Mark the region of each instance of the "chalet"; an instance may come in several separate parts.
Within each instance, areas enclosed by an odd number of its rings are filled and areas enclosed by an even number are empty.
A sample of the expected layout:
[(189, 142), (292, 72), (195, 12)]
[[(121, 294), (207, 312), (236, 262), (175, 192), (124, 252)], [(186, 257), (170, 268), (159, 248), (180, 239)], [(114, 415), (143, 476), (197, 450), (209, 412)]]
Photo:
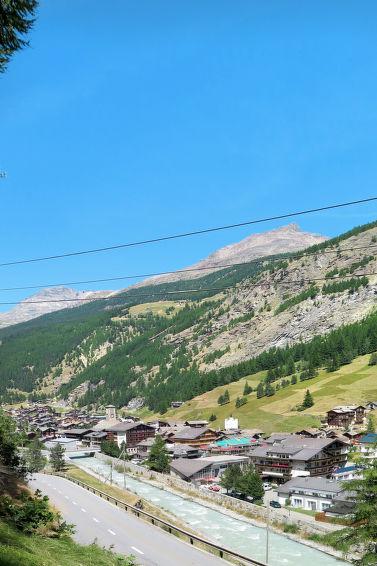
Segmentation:
[(81, 442), (85, 435), (94, 431), (92, 429), (76, 428), (71, 428), (69, 429), (62, 430), (60, 431), (59, 429), (58, 433), (64, 435), (65, 438), (70, 439), (74, 439)]
[(208, 421), (204, 420), (194, 420), (190, 421), (186, 421), (184, 424), (185, 426), (193, 428), (201, 428), (206, 426), (209, 424)]
[(107, 433), (105, 432), (97, 431), (93, 431), (84, 435), (82, 439), (82, 444), (89, 447), (94, 448), (100, 448), (102, 442), (106, 440), (107, 438)]
[(144, 440), (155, 436), (155, 430), (153, 427), (141, 422), (133, 423), (125, 423), (121, 422), (105, 430), (108, 440), (116, 442), (120, 447), (124, 441), (124, 443), (129, 453), (137, 453), (137, 445)]
[(205, 426), (194, 428), (186, 426), (180, 429), (170, 436), (170, 440), (175, 443), (188, 444), (195, 447), (200, 447), (200, 446), (209, 444), (221, 438), (223, 436), (219, 433)]
[(327, 412), (327, 424), (331, 427), (346, 428), (353, 425), (358, 424), (363, 424), (365, 416), (365, 407), (360, 405), (347, 405), (345, 406), (338, 406), (334, 408)]
[(308, 438), (293, 434), (285, 435), (273, 434), (260, 446), (251, 451), (250, 460), (260, 475), (264, 478), (274, 480), (280, 483), (285, 482), (295, 477), (302, 476), (319, 476), (330, 477), (334, 469), (345, 465), (349, 448), (348, 444), (336, 438)]

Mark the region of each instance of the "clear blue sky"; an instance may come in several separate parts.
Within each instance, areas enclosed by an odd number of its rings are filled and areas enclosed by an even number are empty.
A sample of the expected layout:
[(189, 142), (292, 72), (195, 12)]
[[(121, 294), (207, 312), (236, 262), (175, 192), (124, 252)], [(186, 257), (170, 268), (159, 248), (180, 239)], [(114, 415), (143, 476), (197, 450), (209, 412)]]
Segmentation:
[[(176, 0), (46, 0), (41, 2), (36, 25), (30, 36), (31, 48), (17, 54), (0, 80), (0, 170), (7, 170), (7, 179), (0, 179), (1, 236), (1, 261), (107, 245), (307, 208), (377, 195), (377, 3), (352, 1)], [(179, 268), (194, 262), (219, 247), (247, 236), (252, 230), (247, 228), (140, 248), (24, 266), (0, 269), (0, 287), (102, 277)], [(304, 229), (333, 235), (377, 217), (377, 205), (372, 204), (303, 218), (298, 221)], [(0, 300), (18, 300), (28, 293), (0, 293)], [(276, 222), (257, 227), (258, 231), (278, 226)]]

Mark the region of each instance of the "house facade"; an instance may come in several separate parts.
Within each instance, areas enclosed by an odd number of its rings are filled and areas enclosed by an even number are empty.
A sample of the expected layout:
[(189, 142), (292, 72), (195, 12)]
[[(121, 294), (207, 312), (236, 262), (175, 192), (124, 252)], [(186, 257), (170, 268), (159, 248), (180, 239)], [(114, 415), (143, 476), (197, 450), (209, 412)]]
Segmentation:
[(107, 436), (107, 440), (112, 441), (117, 443), (119, 447), (120, 447), (124, 441), (128, 453), (137, 453), (137, 445), (144, 440), (155, 436), (155, 429), (151, 426), (140, 422), (130, 423), (122, 422), (106, 430)]
[(363, 424), (365, 416), (365, 406), (348, 405), (350, 406), (338, 406), (334, 408), (327, 412), (327, 423), (329, 427), (345, 428), (357, 424)]
[(251, 451), (250, 456), (250, 461), (262, 477), (282, 484), (295, 477), (304, 476), (319, 476), (330, 477), (335, 468), (345, 466), (349, 445), (339, 439), (319, 438), (308, 438), (293, 434), (281, 436), (274, 435), (264, 444)]
[(330, 508), (333, 503), (335, 497), (339, 495), (343, 490), (341, 483), (336, 481), (321, 477), (297, 477), (279, 486), (278, 491), (278, 499), (281, 504), (285, 506), (287, 499), (292, 507), (313, 511), (324, 511)]

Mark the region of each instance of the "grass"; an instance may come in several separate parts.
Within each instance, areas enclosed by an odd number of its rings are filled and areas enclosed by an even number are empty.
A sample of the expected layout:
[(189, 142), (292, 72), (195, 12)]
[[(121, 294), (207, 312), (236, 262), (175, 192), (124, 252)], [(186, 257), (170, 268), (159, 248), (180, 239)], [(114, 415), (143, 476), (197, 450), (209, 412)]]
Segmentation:
[[(155, 302), (145, 303), (130, 307), (129, 312), (131, 316), (145, 315), (149, 313), (158, 316), (172, 317), (180, 310), (184, 307), (184, 303), (180, 303), (175, 301), (159, 301)], [(175, 309), (171, 312), (165, 312), (170, 308)]]
[[(320, 420), (328, 410), (337, 405), (346, 404), (362, 403), (377, 398), (377, 366), (368, 366), (370, 355), (357, 357), (351, 364), (341, 367), (338, 371), (331, 373), (321, 370), (318, 376), (313, 379), (298, 383), (279, 390), (274, 396), (257, 399), (255, 393), (249, 394), (247, 403), (238, 409), (234, 408), (236, 397), (242, 396), (246, 380), (254, 388), (264, 375), (264, 371), (225, 386), (218, 387), (213, 390), (184, 403), (179, 409), (170, 410), (162, 416), (163, 419), (182, 421), (193, 419), (207, 419), (212, 413), (218, 417), (213, 426), (223, 426), (223, 419), (231, 415), (238, 418), (242, 428), (259, 428), (268, 433), (275, 431), (283, 431), (292, 432), (308, 427), (316, 427), (320, 424)], [(302, 403), (306, 389), (311, 391), (315, 403), (313, 407), (302, 412), (295, 411), (295, 406)], [(229, 389), (230, 403), (222, 406), (217, 405), (217, 398)]]
[(0, 521), (0, 566), (106, 566), (126, 566), (127, 562), (125, 558), (118, 556), (107, 550), (101, 548), (95, 545), (82, 546), (76, 543), (70, 538), (55, 539), (42, 537), (37, 535), (29, 536), (22, 533), (1, 520)]
[(291, 510), (295, 512), (302, 513), (302, 514), (314, 517), (316, 515), (317, 511), (315, 511), (304, 509), (297, 507), (287, 506), (286, 509)]

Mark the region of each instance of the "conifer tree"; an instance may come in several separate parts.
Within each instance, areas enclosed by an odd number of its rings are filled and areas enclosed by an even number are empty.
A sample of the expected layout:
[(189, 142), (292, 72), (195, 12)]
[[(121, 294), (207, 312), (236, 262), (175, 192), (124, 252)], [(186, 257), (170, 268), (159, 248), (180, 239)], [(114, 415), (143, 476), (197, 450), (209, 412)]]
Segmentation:
[(306, 390), (305, 396), (304, 399), (302, 406), (305, 409), (312, 407), (314, 405), (314, 401), (312, 396), (309, 390)]
[(65, 465), (65, 461), (64, 456), (65, 452), (65, 448), (58, 442), (55, 446), (50, 449), (50, 462), (52, 467), (55, 472), (58, 472), (64, 469)]
[(148, 467), (153, 470), (162, 473), (167, 472), (169, 469), (170, 458), (164, 441), (161, 436), (157, 435), (151, 449), (147, 463)]

